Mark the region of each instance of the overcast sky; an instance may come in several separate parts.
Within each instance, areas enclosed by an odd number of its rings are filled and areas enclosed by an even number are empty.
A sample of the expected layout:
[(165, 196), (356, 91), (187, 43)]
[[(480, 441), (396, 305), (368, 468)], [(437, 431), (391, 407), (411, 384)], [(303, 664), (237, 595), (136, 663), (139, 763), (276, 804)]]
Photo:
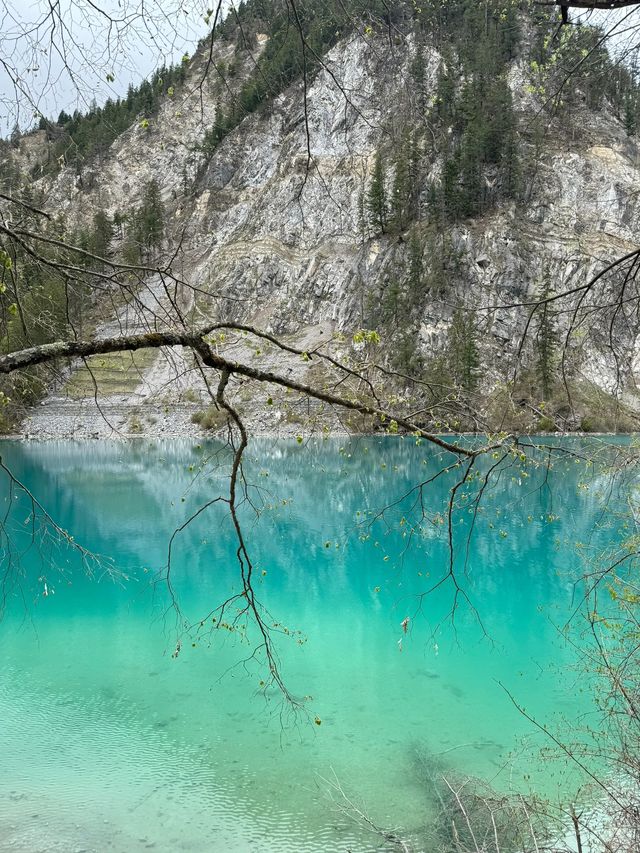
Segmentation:
[[(100, 105), (108, 98), (124, 95), (130, 83), (137, 84), (164, 63), (179, 62), (184, 53), (192, 53), (198, 41), (209, 32), (220, 0), (70, 0), (60, 0), (54, 11), (46, 0), (0, 0), (0, 130), (5, 134), (18, 122), (23, 131), (37, 122), (39, 113), (55, 119), (61, 111), (86, 110), (94, 98)], [(208, 23), (204, 20), (210, 9), (215, 10)], [(229, 6), (229, 0), (222, 0), (222, 8)]]
[[(22, 131), (32, 127), (41, 114), (55, 120), (60, 111), (87, 110), (94, 98), (100, 106), (107, 99), (124, 95), (130, 83), (137, 84), (164, 63), (178, 62), (186, 52), (192, 53), (198, 41), (210, 31), (217, 8), (223, 13), (232, 0), (60, 0), (57, 5), (44, 0), (0, 0), (0, 134), (7, 135), (18, 121)], [(613, 30), (615, 51), (635, 54), (640, 36), (640, 12), (635, 8), (611, 12), (582, 13), (572, 9), (572, 20), (588, 20)], [(209, 9), (215, 13), (206, 22)]]

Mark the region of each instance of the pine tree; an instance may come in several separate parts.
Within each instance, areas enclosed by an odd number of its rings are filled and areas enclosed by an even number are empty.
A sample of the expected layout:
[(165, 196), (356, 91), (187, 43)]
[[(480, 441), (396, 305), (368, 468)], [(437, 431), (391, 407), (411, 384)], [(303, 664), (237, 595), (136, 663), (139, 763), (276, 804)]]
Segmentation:
[(460, 167), (460, 161), (457, 153), (450, 157), (446, 157), (443, 164), (440, 190), (436, 194), (436, 204), (434, 212), (441, 225), (447, 220), (456, 221), (461, 214)]
[(105, 259), (108, 255), (113, 234), (113, 224), (109, 217), (103, 210), (99, 210), (93, 217), (93, 229), (90, 240), (90, 251), (94, 254)]
[(113, 218), (113, 226), (117, 231), (117, 235), (120, 240), (122, 240), (124, 236), (124, 226), (126, 218), (121, 211), (115, 211)]
[[(92, 241), (92, 234), (85, 228), (80, 227), (72, 236), (72, 243), (80, 249), (87, 252), (93, 252)], [(81, 257), (79, 261), (82, 265), (87, 266), (89, 265), (89, 258)]]
[(423, 254), (423, 245), (416, 227), (414, 227), (409, 240), (407, 290), (411, 298), (414, 302), (421, 296), (423, 288), (424, 267)]
[(399, 148), (395, 163), (395, 171), (391, 199), (391, 218), (394, 228), (399, 232), (404, 231), (408, 224), (409, 216), (410, 191), (409, 154), (408, 146), (405, 141)]
[(420, 105), (424, 104), (425, 95), (426, 67), (423, 44), (419, 43), (417, 47), (416, 52), (411, 62), (410, 71), (416, 87)]
[[(453, 121), (455, 112), (455, 83), (452, 75), (443, 61), (440, 67), (438, 74), (436, 97), (436, 112), (439, 119), (443, 126), (446, 126)], [(449, 51), (447, 57), (452, 64), (452, 59)]]
[(369, 238), (369, 220), (365, 192), (364, 181), (358, 195), (358, 228), (360, 235), (363, 245)]
[(522, 174), (517, 139), (515, 130), (511, 130), (505, 140), (501, 165), (501, 191), (506, 198), (517, 199), (521, 196), (522, 182)]
[(376, 232), (382, 233), (386, 230), (388, 211), (385, 183), (385, 172), (382, 157), (379, 151), (376, 155), (372, 177), (366, 200), (366, 204), (369, 217), (369, 222)]
[(447, 358), (451, 375), (456, 385), (469, 392), (473, 391), (477, 386), (480, 363), (477, 339), (478, 335), (475, 316), (471, 311), (458, 308), (454, 313), (448, 335), (447, 350)]
[(414, 377), (423, 374), (425, 367), (424, 360), (419, 348), (417, 340), (418, 336), (418, 329), (403, 329), (398, 335), (391, 358), (393, 367)]
[(416, 132), (409, 135), (407, 146), (409, 182), (408, 211), (408, 217), (409, 221), (418, 221), (420, 217), (421, 166), (420, 161), (421, 153)]
[(382, 296), (381, 306), (385, 321), (393, 320), (396, 326), (400, 325), (401, 320), (403, 320), (404, 296), (403, 288), (397, 278), (393, 278), (386, 287)]
[(390, 211), (390, 218), (395, 229), (400, 232), (404, 231), (410, 223), (418, 218), (419, 210), (419, 185), (420, 153), (417, 141), (416, 135), (407, 130), (403, 135), (401, 143), (398, 147), (394, 165), (394, 177), (391, 196)]
[(625, 128), (628, 136), (635, 136), (637, 127), (637, 118), (636, 105), (631, 95), (627, 95), (624, 102), (624, 118)]
[(553, 295), (549, 277), (546, 275), (539, 292), (540, 305), (536, 313), (536, 333), (535, 342), (536, 358), (535, 369), (544, 401), (549, 400), (552, 395), (556, 376), (556, 359), (558, 342), (555, 313), (548, 299)]
[(227, 119), (222, 105), (217, 105), (216, 110), (214, 124), (206, 133), (202, 145), (202, 147), (206, 154), (211, 155), (227, 134), (230, 128), (234, 123), (231, 112)]
[(186, 162), (183, 166), (181, 176), (181, 188), (183, 196), (187, 196), (191, 194), (192, 184), (188, 172)]
[(135, 234), (140, 246), (150, 250), (160, 245), (164, 232), (164, 210), (157, 181), (153, 178), (147, 185), (143, 194), (142, 205), (136, 215)]
[(460, 155), (460, 176), (461, 182), (459, 200), (459, 212), (462, 217), (468, 217), (476, 215), (482, 211), (483, 191), (483, 184), (482, 167), (483, 163), (482, 148), (482, 130), (480, 126), (481, 120), (469, 122), (462, 139)]

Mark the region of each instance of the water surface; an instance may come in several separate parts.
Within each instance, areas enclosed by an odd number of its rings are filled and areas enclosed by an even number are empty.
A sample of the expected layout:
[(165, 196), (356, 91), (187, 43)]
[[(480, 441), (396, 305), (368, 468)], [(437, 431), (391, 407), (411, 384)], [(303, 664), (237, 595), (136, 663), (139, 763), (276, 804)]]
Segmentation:
[(332, 779), (381, 826), (397, 828), (418, 841), (435, 808), (430, 773), (469, 774), (489, 781), (498, 791), (535, 789), (553, 798), (569, 794), (579, 782), (573, 768), (539, 759), (540, 739), (508, 698), (504, 685), (534, 717), (555, 726), (593, 713), (570, 647), (558, 631), (578, 603), (576, 545), (615, 534), (600, 526), (607, 478), (569, 459), (550, 471), (511, 462), (486, 492), (479, 514), (473, 513), (473, 484), (457, 493), (460, 505), (454, 516), (455, 570), (464, 593), (451, 620), (454, 585), (447, 579), (433, 595), (420, 596), (448, 572), (447, 502), (457, 471), (424, 488), (422, 506), (411, 488), (451, 462), (409, 439), (356, 439), (303, 445), (265, 440), (253, 443), (247, 473), (252, 503), (241, 508), (260, 599), (269, 609), (283, 677), (292, 694), (305, 702), (307, 713), (292, 715), (276, 689), (260, 690), (266, 674), (260, 658), (252, 659), (257, 632), (192, 631), (218, 604), (239, 590), (235, 540), (224, 504), (213, 504), (174, 539), (171, 579), (180, 609), (177, 615), (162, 578), (171, 534), (202, 504), (226, 490), (227, 456), (215, 445), (179, 442), (1, 444), (3, 460), (77, 544), (111, 560), (89, 561), (92, 578), (73, 547), (63, 542), (21, 490), (2, 478), (0, 492), (11, 548), (3, 541), (5, 608), (0, 628), (0, 717), (1, 722), (0, 850), (89, 851), (361, 851), (378, 849), (378, 840), (343, 815), (328, 798)]

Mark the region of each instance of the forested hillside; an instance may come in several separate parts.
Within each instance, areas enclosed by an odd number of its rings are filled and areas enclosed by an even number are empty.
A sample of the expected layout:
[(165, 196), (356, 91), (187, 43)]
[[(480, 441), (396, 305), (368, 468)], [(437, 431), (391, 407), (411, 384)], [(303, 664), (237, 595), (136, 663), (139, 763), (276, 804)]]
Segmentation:
[[(567, 323), (571, 312), (554, 297), (593, 276), (605, 263), (634, 248), (638, 222), (636, 162), (639, 92), (631, 70), (610, 57), (595, 26), (559, 27), (555, 11), (513, 0), (434, 2), (301, 2), (292, 11), (275, 0), (248, 0), (176, 67), (163, 69), (125, 98), (78, 114), (40, 117), (37, 129), (2, 143), (2, 190), (15, 231), (3, 244), (1, 328), (4, 352), (67, 338), (86, 338), (115, 328), (144, 329), (213, 320), (254, 323), (306, 352), (326, 341), (330, 352), (356, 367), (367, 360), (382, 363), (387, 371), (380, 394), (405, 396), (423, 411), (421, 422), (440, 428), (625, 429), (634, 424), (636, 333), (625, 312), (604, 313), (575, 330)], [(60, 361), (55, 372), (35, 366), (4, 383), (3, 428), (14, 429), (31, 405), (53, 391), (60, 432), (75, 432), (86, 419), (81, 401), (97, 396), (116, 408), (119, 426), (146, 432), (220, 427), (219, 418), (207, 416), (205, 387), (188, 355), (169, 371), (151, 355), (92, 364)], [(245, 388), (244, 407), (261, 429), (300, 428), (300, 419), (283, 400), (265, 410)], [(295, 373), (327, 384), (333, 377), (298, 359)], [(142, 402), (153, 408), (154, 424), (137, 411)], [(267, 350), (256, 355), (272, 367), (279, 360)], [(372, 427), (358, 420), (341, 424), (352, 430)], [(181, 419), (166, 422), (168, 402)], [(532, 301), (543, 299), (543, 308), (529, 316)], [(612, 356), (611, 339), (626, 357)], [(28, 241), (41, 231), (36, 252)]]

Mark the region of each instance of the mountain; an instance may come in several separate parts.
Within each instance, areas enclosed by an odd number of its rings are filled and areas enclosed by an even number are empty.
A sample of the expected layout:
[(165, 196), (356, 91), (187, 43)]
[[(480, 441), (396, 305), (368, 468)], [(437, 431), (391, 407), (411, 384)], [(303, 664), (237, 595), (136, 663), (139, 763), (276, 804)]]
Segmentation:
[[(617, 283), (606, 282), (607, 306), (568, 327), (578, 299), (548, 303), (530, 319), (532, 302), (588, 283), (607, 263), (636, 249), (640, 212), (636, 121), (638, 94), (632, 76), (599, 49), (597, 31), (577, 27), (555, 39), (558, 24), (546, 13), (522, 14), (514, 4), (491, 3), (480, 11), (469, 0), (456, 0), (445, 7), (397, 2), (383, 16), (331, 4), (307, 3), (301, 29), (282, 21), (267, 2), (251, 2), (179, 68), (159, 73), (145, 91), (87, 116), (65, 116), (2, 147), (4, 190), (47, 210), (59, 235), (99, 256), (174, 272), (174, 277), (132, 270), (115, 285), (106, 268), (74, 291), (72, 322), (61, 284), (23, 276), (22, 291), (32, 297), (25, 330), (10, 316), (4, 348), (68, 336), (70, 326), (81, 337), (218, 320), (251, 324), (305, 352), (302, 358), (240, 333), (216, 338), (218, 349), (323, 387), (335, 381), (331, 365), (305, 354), (323, 344), (332, 355), (356, 366), (365, 356), (387, 370), (379, 392), (422, 410), (418, 420), (437, 428), (629, 429), (639, 402), (636, 394), (637, 328), (610, 305)], [(8, 387), (7, 430), (32, 402), (20, 429), (30, 435), (195, 433), (225, 424), (208, 406), (205, 381), (189, 353), (178, 349), (107, 356), (58, 366), (56, 374), (38, 372)], [(337, 413), (297, 397), (237, 382), (234, 397), (255, 431), (298, 433), (315, 426), (337, 428)], [(374, 429), (367, 419), (340, 416), (342, 429)], [(580, 310), (602, 303), (601, 291), (588, 294)], [(367, 397), (362, 383), (349, 392)]]

